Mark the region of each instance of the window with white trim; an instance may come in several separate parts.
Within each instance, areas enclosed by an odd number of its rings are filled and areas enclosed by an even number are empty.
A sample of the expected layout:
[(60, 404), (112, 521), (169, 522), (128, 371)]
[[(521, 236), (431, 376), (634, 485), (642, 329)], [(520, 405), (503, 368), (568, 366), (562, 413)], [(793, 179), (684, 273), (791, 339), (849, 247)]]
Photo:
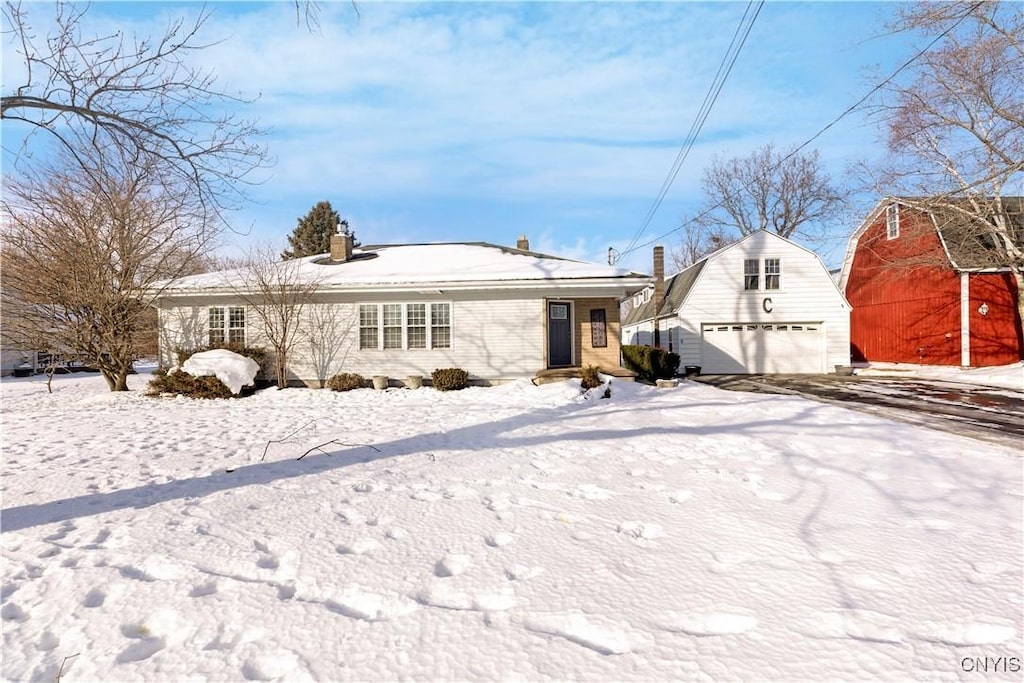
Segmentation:
[(886, 213), (887, 239), (891, 240), (899, 237), (900, 228), (899, 221), (899, 206), (896, 202), (887, 206)]
[(446, 303), (435, 303), (431, 305), (431, 348), (451, 348), (451, 315), (450, 304)]
[(759, 259), (744, 259), (744, 290), (749, 291), (757, 291), (759, 288), (759, 269), (760, 263)]
[(403, 348), (402, 304), (383, 304), (383, 349), (399, 349)]
[(764, 261), (765, 285), (765, 290), (776, 290), (780, 289), (781, 279), (781, 258), (766, 258)]
[(219, 346), (226, 343), (233, 344), (245, 344), (245, 307), (233, 307), (210, 307), (208, 314), (208, 338), (210, 346)]
[[(745, 291), (768, 291), (781, 289), (781, 258), (777, 257), (760, 259), (744, 259), (743, 283)], [(762, 271), (764, 276), (763, 281), (761, 277)]]
[(406, 305), (406, 320), (407, 348), (412, 349), (423, 349), (427, 348), (426, 314), (426, 304), (420, 303)]
[(436, 349), (451, 347), (451, 303), (407, 303), (359, 304), (360, 326), (359, 348), (363, 350)]
[(364, 304), (359, 306), (360, 316), (360, 349), (374, 349), (378, 348), (378, 306), (375, 304)]

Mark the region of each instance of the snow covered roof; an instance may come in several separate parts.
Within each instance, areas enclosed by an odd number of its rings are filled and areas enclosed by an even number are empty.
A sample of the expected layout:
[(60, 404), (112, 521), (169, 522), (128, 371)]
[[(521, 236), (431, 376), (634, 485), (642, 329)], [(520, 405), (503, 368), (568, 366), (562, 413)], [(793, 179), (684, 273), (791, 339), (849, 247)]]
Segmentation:
[[(409, 285), (430, 286), (485, 284), (493, 287), (506, 283), (549, 283), (553, 280), (592, 281), (615, 282), (636, 289), (646, 285), (649, 276), (616, 267), (574, 260), (485, 243), (435, 243), (437, 244), (372, 245), (354, 249), (350, 261), (332, 262), (327, 254), (286, 261), (275, 267), (288, 268), (298, 266), (298, 281), (319, 283), (325, 290)], [(166, 293), (226, 290), (243, 285), (245, 271), (236, 269), (184, 277), (170, 283), (159, 283)]]

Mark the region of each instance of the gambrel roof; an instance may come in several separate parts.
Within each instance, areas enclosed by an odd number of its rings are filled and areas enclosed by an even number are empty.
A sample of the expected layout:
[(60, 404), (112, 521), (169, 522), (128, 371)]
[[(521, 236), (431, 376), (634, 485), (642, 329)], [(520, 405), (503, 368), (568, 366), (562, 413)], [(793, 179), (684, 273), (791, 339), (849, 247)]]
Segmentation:
[[(927, 197), (886, 197), (876, 205), (850, 237), (841, 278), (841, 286), (845, 288), (860, 237), (875, 223), (888, 206), (897, 204), (929, 214), (942, 244), (945, 256), (952, 268), (958, 271), (1001, 270), (998, 259), (994, 258), (998, 253), (990, 229), (966, 212), (957, 210), (956, 205), (969, 206), (970, 199), (950, 200), (944, 206), (934, 207), (934, 200)], [(1024, 251), (1024, 197), (1010, 196), (998, 199), (1003, 208), (1003, 216), (1008, 222), (1010, 238), (1016, 248)], [(980, 197), (980, 201), (990, 205), (995, 203), (995, 197)]]
[(711, 253), (675, 275), (666, 278), (665, 284), (666, 288), (664, 301), (657, 311), (654, 310), (655, 303), (653, 298), (626, 312), (622, 320), (623, 327), (674, 315), (683, 307), (687, 298), (699, 281), (707, 265), (729, 251), (754, 238), (767, 235), (771, 239), (777, 240), (792, 248), (806, 252), (815, 258), (838, 293), (842, 296), (837, 284), (828, 272), (818, 255), (809, 249), (770, 231), (758, 230)]

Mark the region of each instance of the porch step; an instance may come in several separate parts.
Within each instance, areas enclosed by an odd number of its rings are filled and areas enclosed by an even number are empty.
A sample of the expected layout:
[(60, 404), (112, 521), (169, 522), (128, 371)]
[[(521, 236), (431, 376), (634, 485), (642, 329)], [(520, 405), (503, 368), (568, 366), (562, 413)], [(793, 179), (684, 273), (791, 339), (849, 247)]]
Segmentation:
[[(562, 368), (545, 369), (537, 372), (532, 380), (533, 384), (538, 386), (544, 384), (563, 381), (574, 378), (580, 378), (581, 367), (566, 367)], [(607, 375), (610, 375), (620, 381), (635, 381), (636, 373), (621, 367), (613, 367), (600, 366), (600, 372)]]

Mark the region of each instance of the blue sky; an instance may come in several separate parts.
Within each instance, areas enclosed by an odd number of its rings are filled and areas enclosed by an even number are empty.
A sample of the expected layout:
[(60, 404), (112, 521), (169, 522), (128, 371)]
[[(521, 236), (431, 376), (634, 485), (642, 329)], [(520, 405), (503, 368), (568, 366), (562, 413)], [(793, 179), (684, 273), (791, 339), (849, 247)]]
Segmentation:
[[(227, 234), (224, 253), (239, 254), (250, 240), (282, 244), (297, 222), (317, 201), (329, 200), (366, 243), (484, 241), (513, 245), (519, 234), (527, 234), (534, 249), (601, 262), (609, 246), (622, 250), (639, 228), (682, 144), (747, 4), (743, 2), (617, 3), (358, 3), (358, 16), (349, 2), (322, 2), (319, 31), (297, 25), (293, 4), (281, 3), (215, 3), (203, 37), (222, 41), (201, 53), (202, 64), (216, 72), (222, 88), (260, 98), (246, 111), (270, 131), (265, 141), (276, 162), (233, 221), (247, 236)], [(803, 142), (870, 89), (872, 66), (887, 74), (914, 53), (908, 36), (887, 36), (882, 24), (897, 6), (889, 3), (767, 3), (687, 162), (640, 241), (644, 243), (672, 230), (701, 203), (700, 174), (714, 154), (743, 155), (768, 142), (784, 147)], [(879, 131), (858, 114), (844, 120), (814, 144), (839, 184), (847, 164), (882, 152)], [(199, 11), (190, 3), (100, 3), (90, 10), (91, 21), (158, 34), (170, 17)], [(831, 266), (839, 262), (846, 236), (855, 229), (863, 203), (835, 231), (835, 240), (813, 246)], [(623, 264), (649, 272), (650, 246), (623, 257)], [(659, 241), (671, 250), (679, 237), (670, 234)]]

